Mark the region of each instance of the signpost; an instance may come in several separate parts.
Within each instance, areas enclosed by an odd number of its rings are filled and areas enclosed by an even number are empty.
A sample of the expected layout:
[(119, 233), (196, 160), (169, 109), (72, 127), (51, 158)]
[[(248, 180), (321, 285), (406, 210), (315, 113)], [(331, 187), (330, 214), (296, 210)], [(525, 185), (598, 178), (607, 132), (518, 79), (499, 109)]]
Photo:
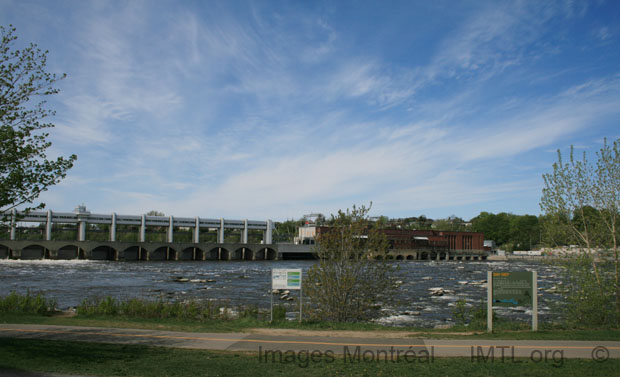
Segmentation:
[(273, 321), (273, 290), (279, 289), (296, 290), (300, 290), (300, 308), (299, 321), (301, 324), (302, 316), (302, 269), (272, 269), (272, 287), (270, 296), (271, 300), (271, 321)]
[(488, 271), (487, 278), (487, 324), (488, 332), (492, 332), (493, 326), (492, 320), (493, 316), (492, 305), (513, 307), (518, 306), (532, 306), (532, 331), (538, 331), (537, 275), (537, 271), (522, 271), (514, 272), (500, 271), (496, 272)]

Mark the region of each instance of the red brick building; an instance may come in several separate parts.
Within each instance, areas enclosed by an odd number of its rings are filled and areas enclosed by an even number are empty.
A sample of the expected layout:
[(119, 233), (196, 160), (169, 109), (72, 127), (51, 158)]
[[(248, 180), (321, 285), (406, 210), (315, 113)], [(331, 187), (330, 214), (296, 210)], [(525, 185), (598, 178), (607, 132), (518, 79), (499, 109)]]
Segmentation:
[[(447, 231), (425, 230), (381, 229), (390, 243), (390, 249), (421, 250), (428, 250), (444, 252), (457, 251), (484, 251), (484, 234), (479, 232), (455, 232)], [(300, 243), (313, 244), (315, 239), (320, 233), (328, 231), (329, 228), (325, 226), (307, 226), (299, 228), (299, 237), (296, 238), (296, 243)]]
[(484, 234), (479, 232), (458, 232), (430, 230), (414, 230), (392, 229), (385, 229), (381, 231), (386, 235), (392, 249), (399, 249), (418, 250), (422, 249), (438, 251), (484, 251)]

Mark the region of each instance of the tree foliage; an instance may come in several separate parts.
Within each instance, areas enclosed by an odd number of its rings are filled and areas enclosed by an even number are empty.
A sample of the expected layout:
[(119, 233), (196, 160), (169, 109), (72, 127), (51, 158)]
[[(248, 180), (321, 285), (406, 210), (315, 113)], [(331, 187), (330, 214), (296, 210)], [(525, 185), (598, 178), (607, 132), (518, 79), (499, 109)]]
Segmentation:
[(497, 214), (486, 212), (482, 212), (471, 220), (472, 226), (472, 230), (478, 232), (483, 232), (486, 239), (495, 241), (498, 246), (508, 250), (529, 250), (535, 245), (540, 244), (540, 234), (539, 221), (537, 217), (532, 215), (516, 215), (504, 212)]
[(432, 229), (444, 231), (470, 231), (467, 226), (465, 221), (461, 218), (453, 215), (445, 219), (434, 220), (432, 224)]
[(554, 163), (552, 172), (543, 175), (544, 185), (540, 206), (545, 215), (545, 227), (555, 234), (565, 234), (580, 247), (580, 252), (564, 261), (567, 268), (571, 286), (567, 299), (569, 303), (567, 314), (574, 323), (611, 324), (617, 326), (620, 322), (620, 270), (617, 242), (620, 201), (620, 140), (616, 140), (611, 147), (606, 140), (597, 155), (598, 159), (594, 165), (589, 162), (584, 153), (581, 159), (576, 159), (572, 146), (568, 162), (564, 162), (560, 151), (558, 151), (558, 161)]
[(319, 261), (308, 272), (308, 276), (304, 284), (304, 292), (309, 298), (313, 306), (314, 315), (317, 319), (338, 322), (366, 320), (373, 315), (373, 308), (378, 302), (385, 303), (392, 297), (395, 290), (393, 276), (396, 265), (386, 262), (389, 245), (385, 236), (370, 224), (367, 214), (370, 208), (353, 206), (351, 210), (341, 211), (330, 217), (328, 230), (320, 233), (317, 238), (316, 250)]
[(155, 210), (150, 210), (144, 215), (149, 216), (157, 216), (161, 217), (166, 215), (163, 212)]
[[(42, 130), (55, 126), (45, 120), (52, 115), (56, 112), (45, 108), (46, 101), (37, 99), (58, 93), (58, 89), (54, 88), (54, 84), (66, 76), (47, 73), (45, 69), (48, 51), (43, 51), (34, 44), (22, 49), (15, 48), (15, 28), (11, 26), (7, 28), (0, 26), (0, 193), (0, 210), (5, 211), (23, 204), (30, 204), (44, 191), (64, 178), (76, 159), (75, 155), (53, 159), (47, 159), (46, 150), (52, 145), (47, 139), (49, 134)], [(42, 208), (42, 203), (26, 210)]]

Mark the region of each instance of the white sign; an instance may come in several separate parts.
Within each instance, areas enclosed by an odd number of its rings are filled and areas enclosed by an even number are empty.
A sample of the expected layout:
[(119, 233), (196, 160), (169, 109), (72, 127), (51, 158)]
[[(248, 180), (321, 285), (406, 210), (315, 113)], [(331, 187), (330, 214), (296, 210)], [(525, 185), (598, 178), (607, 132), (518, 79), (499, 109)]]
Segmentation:
[(301, 289), (302, 275), (302, 269), (272, 269), (272, 289)]

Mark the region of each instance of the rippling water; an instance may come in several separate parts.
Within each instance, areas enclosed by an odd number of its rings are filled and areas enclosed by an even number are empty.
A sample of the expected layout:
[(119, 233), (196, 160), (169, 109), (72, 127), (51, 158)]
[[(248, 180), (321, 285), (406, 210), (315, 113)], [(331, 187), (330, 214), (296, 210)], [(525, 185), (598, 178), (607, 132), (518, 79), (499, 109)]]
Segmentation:
[[(183, 299), (187, 298), (228, 300), (233, 305), (252, 304), (262, 308), (269, 308), (270, 274), (272, 268), (301, 268), (305, 271), (313, 265), (315, 261), (259, 261), (227, 262), (208, 261), (200, 262), (147, 262), (67, 261), (42, 260), (37, 261), (0, 260), (0, 282), (3, 288), (3, 294), (13, 291), (20, 293), (39, 292), (57, 300), (60, 309), (76, 306), (83, 298), (109, 296), (120, 298), (130, 297)], [(465, 299), (468, 306), (477, 305), (486, 298), (486, 277), (488, 269), (516, 271), (536, 269), (538, 273), (539, 294), (539, 322), (553, 315), (549, 307), (553, 301), (559, 301), (561, 297), (544, 291), (559, 282), (559, 267), (531, 261), (488, 262), (459, 262), (455, 261), (435, 262), (397, 262), (400, 266), (398, 279), (402, 281), (397, 297), (400, 302), (395, 307), (383, 308), (384, 317), (379, 321), (401, 325), (432, 326), (443, 323), (450, 323), (455, 301)], [(531, 314), (527, 308), (495, 308), (497, 314), (527, 319)], [(441, 287), (452, 292), (440, 297), (431, 296), (428, 288)], [(173, 278), (182, 276), (189, 279), (216, 280), (209, 283), (174, 282)], [(297, 301), (286, 303), (292, 311), (297, 310)]]

